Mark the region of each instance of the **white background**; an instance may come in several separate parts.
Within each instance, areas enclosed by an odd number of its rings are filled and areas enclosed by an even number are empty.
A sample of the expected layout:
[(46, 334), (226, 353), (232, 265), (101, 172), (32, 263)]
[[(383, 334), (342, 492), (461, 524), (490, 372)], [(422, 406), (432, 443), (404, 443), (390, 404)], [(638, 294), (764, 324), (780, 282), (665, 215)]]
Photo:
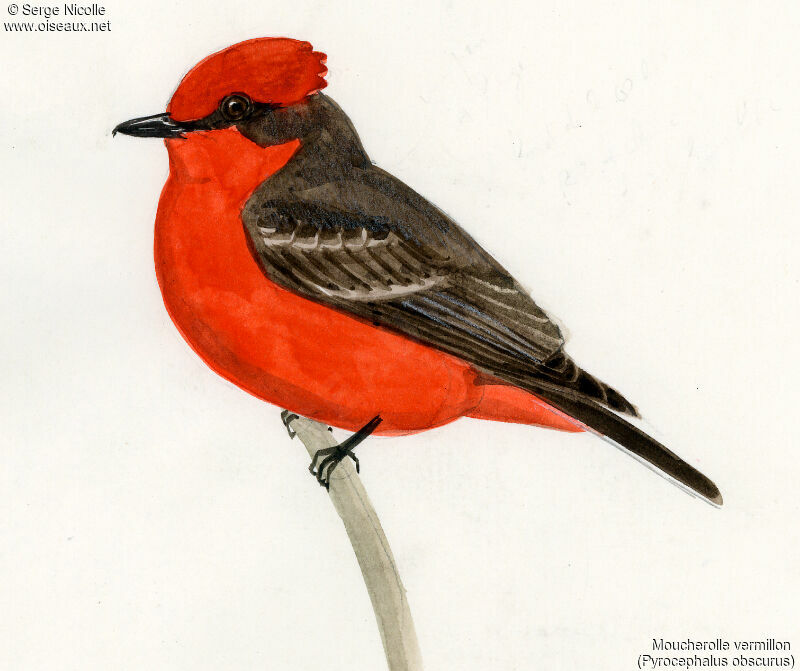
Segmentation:
[(182, 75), (205, 55), (243, 39), (276, 34), (306, 39), (329, 55), (329, 93), (351, 116), (373, 161), (396, 174), (463, 223), (564, 326), (573, 358), (636, 402), (652, 432), (716, 481), (726, 498), (722, 510), (693, 499), (596, 438), (468, 419), (410, 438), (372, 439), (360, 448), (363, 478), (391, 542), (408, 591), (427, 669), (632, 669), (653, 638), (786, 638), (799, 650), (798, 423), (798, 28), (800, 13), (793, 2), (556, 3), (251, 1), (108, 3), (111, 34), (2, 34), (0, 328), (2, 453), (0, 463), (0, 664), (3, 669), (303, 669), (382, 669), (386, 665), (369, 603), (351, 548), (327, 497), (308, 475), (306, 450), (285, 435), (277, 411), (218, 378), (183, 343), (163, 309), (152, 266), (152, 226), (168, 160), (162, 142), (110, 136), (111, 127), (127, 118), (161, 112)]

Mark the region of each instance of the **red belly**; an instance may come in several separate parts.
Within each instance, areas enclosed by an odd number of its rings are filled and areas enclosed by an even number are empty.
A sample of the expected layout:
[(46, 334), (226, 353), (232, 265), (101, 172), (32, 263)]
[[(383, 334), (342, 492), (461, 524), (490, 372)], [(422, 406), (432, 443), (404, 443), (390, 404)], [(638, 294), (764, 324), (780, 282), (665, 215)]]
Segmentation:
[(378, 413), (384, 419), (377, 432), (383, 434), (402, 434), (429, 429), (465, 415), (578, 430), (570, 422), (525, 391), (503, 385), (483, 384), (478, 373), (463, 361), (295, 295), (270, 282), (261, 271), (248, 248), (239, 213), (247, 197), (260, 182), (285, 164), (297, 148), (297, 142), (262, 150), (234, 130), (192, 134), (189, 140), (167, 140), (171, 163), (170, 175), (161, 197), (155, 231), (155, 261), (157, 276), (168, 312), (185, 339), (213, 370), (253, 395), (278, 406), (334, 426), (354, 430)]

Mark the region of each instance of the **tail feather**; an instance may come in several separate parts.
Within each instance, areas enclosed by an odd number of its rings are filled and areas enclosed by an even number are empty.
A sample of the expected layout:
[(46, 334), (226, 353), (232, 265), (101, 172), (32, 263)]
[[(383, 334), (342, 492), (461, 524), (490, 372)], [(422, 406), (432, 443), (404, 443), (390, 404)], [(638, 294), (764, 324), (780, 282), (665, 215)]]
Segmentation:
[(649, 466), (674, 483), (693, 494), (699, 495), (714, 505), (721, 506), (723, 501), (720, 491), (712, 481), (683, 460), (667, 448), (598, 402), (580, 395), (569, 389), (560, 388), (545, 382), (537, 382), (529, 386), (531, 392), (574, 420), (584, 428), (598, 434), (613, 444)]

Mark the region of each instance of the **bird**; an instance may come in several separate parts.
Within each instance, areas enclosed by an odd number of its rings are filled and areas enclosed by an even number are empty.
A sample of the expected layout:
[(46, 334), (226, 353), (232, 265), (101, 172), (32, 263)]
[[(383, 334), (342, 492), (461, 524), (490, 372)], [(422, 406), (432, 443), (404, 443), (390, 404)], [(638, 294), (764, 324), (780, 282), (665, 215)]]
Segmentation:
[(184, 339), (212, 370), (254, 396), (284, 409), (284, 424), (299, 415), (356, 433), (311, 463), (310, 471), (328, 488), (331, 472), (368, 434), (398, 436), (428, 430), (465, 417), (597, 434), (695, 496), (719, 507), (721, 492), (708, 478), (633, 423), (639, 412), (621, 393), (584, 370), (565, 352), (562, 330), (510, 273), (450, 216), (370, 159), (351, 120), (326, 93), (327, 57), (308, 42), (285, 37), (263, 37), (234, 44), (201, 60), (182, 78), (163, 113), (131, 119), (114, 127), (113, 134), (164, 139), (169, 159), (169, 174), (159, 200), (154, 232), (155, 271), (167, 312)]

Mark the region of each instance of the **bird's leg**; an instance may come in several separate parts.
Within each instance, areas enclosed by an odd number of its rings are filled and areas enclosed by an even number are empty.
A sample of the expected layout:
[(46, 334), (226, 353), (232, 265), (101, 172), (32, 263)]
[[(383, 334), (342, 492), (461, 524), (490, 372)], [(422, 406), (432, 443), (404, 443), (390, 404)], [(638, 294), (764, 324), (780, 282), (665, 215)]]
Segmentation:
[(331, 475), (341, 461), (347, 457), (352, 458), (356, 466), (356, 470), (360, 473), (360, 462), (353, 452), (356, 446), (369, 436), (382, 421), (381, 416), (376, 416), (355, 433), (339, 445), (321, 449), (316, 452), (309, 467), (309, 471), (314, 475), (321, 486), (329, 490)]

